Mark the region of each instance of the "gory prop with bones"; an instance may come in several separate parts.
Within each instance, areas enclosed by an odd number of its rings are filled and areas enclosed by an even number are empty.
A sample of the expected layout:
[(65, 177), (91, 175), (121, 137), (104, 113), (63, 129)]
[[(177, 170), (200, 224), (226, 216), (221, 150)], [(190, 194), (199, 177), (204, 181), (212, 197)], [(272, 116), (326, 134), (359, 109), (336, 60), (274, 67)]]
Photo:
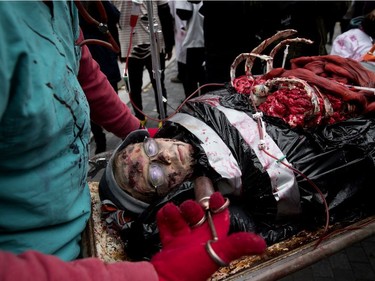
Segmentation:
[[(264, 41), (249, 53), (240, 54), (234, 61), (231, 66), (230, 74), (232, 86), (240, 93), (249, 95), (254, 106), (258, 106), (259, 110), (270, 116), (281, 118), (292, 127), (299, 127), (306, 128), (324, 124), (332, 124), (360, 114), (375, 112), (375, 74), (365, 68), (358, 62), (353, 60), (331, 55), (323, 56), (302, 57), (291, 60), (291, 70), (283, 69), (289, 44), (301, 43), (312, 44), (311, 40), (302, 38), (284, 39), (295, 34), (296, 30), (289, 29), (279, 32)], [(266, 61), (266, 73), (259, 76), (253, 76), (251, 72), (255, 58)], [(282, 68), (273, 68), (274, 57), (280, 49), (286, 46)], [(235, 78), (237, 66), (245, 59), (245, 75)], [(261, 54), (267, 47), (278, 40), (282, 40), (271, 51), (269, 55)]]

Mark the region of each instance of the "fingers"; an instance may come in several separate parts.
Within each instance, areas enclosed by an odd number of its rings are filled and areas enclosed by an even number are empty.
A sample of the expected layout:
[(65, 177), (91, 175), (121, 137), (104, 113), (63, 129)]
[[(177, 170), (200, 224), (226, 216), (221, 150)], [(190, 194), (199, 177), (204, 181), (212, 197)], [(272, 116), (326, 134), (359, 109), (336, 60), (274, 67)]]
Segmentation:
[(214, 225), (219, 239), (226, 236), (228, 234), (230, 226), (230, 219), (228, 207), (229, 205), (229, 200), (223, 197), (223, 196), (220, 192), (216, 192), (211, 195), (209, 202), (210, 211), (212, 212), (212, 216)]
[(212, 221), (206, 215), (206, 213), (200, 203), (192, 200), (188, 200), (182, 203), (180, 207), (183, 216), (188, 223), (193, 229), (192, 231), (196, 232), (200, 232), (200, 236), (202, 240), (206, 238), (211, 239), (215, 236), (219, 237), (218, 238), (226, 236), (229, 230), (229, 212), (228, 208), (229, 202), (228, 200), (224, 198), (220, 192), (214, 192), (210, 197), (208, 206), (211, 212)]
[(210, 198), (209, 203), (210, 210), (214, 213), (218, 213), (224, 211), (226, 211), (228, 206), (229, 206), (229, 200), (224, 198), (222, 194), (220, 192), (216, 192), (212, 194)]
[(209, 199), (210, 217), (205, 211), (201, 205), (195, 201), (191, 200), (186, 200), (178, 207), (172, 203), (168, 203), (160, 209), (157, 215), (157, 222), (162, 243), (164, 247), (168, 244), (173, 243), (173, 239), (177, 243), (176, 238), (182, 238), (191, 234), (201, 241), (206, 241), (212, 239), (218, 239), (223, 238), (228, 234), (230, 224), (228, 207), (229, 201), (222, 196), (220, 192), (214, 192)]
[(177, 206), (172, 203), (168, 203), (160, 209), (157, 214), (157, 222), (160, 234), (162, 244), (165, 246), (172, 240), (177, 236), (182, 236), (190, 233), (190, 228), (188, 224), (185, 220), (180, 210)]
[(227, 263), (244, 256), (253, 255), (258, 255), (263, 253), (267, 247), (264, 239), (258, 235), (252, 233), (238, 232), (240, 233), (235, 233), (225, 238), (219, 240), (210, 244), (212, 248), (218, 257), (222, 260)]
[(180, 206), (180, 208), (182, 215), (191, 227), (197, 226), (204, 222), (205, 217), (205, 213), (202, 207), (195, 201), (191, 200), (188, 200), (183, 202)]

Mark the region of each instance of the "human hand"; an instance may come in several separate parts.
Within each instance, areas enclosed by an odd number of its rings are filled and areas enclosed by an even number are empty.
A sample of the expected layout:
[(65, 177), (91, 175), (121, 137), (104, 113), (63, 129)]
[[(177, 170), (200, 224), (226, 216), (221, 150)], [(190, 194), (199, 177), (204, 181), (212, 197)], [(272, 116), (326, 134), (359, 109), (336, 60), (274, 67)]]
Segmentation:
[(159, 276), (160, 280), (176, 280), (181, 281), (186, 280), (193, 281), (207, 280), (220, 266), (227, 264), (231, 261), (246, 255), (260, 254), (264, 252), (266, 245), (265, 241), (258, 235), (251, 233), (240, 232), (232, 234), (228, 236), (229, 224), (229, 212), (224, 198), (219, 192), (215, 192), (209, 199), (209, 206), (218, 239), (214, 241), (212, 235), (212, 230), (206, 219), (201, 225), (202, 220), (205, 216), (205, 212), (201, 206), (196, 202), (192, 200), (188, 200), (184, 202), (178, 207), (172, 203), (167, 203), (157, 214), (157, 222), (163, 247), (161, 251), (154, 256), (151, 260)]
[(172, 51), (168, 52), (166, 52), (165, 55), (165, 60), (167, 61), (171, 59), (172, 57)]

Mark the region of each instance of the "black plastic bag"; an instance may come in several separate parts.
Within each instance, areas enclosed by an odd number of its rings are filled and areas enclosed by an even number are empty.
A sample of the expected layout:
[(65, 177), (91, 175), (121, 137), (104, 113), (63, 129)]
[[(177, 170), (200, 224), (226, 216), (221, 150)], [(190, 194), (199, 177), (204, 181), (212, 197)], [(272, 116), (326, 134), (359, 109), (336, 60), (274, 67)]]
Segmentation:
[[(209, 103), (199, 102), (188, 102), (181, 111), (196, 117), (212, 127), (228, 146), (241, 167), (243, 188), (241, 196), (230, 196), (231, 232), (242, 231), (249, 231), (258, 233), (264, 237), (269, 245), (279, 242), (305, 228), (312, 228), (324, 225), (327, 204), (330, 213), (329, 222), (349, 222), (375, 212), (371, 202), (374, 197), (372, 178), (375, 172), (374, 158), (375, 146), (375, 119), (359, 117), (313, 130), (292, 129), (278, 118), (264, 116), (266, 131), (278, 145), (293, 167), (299, 171), (296, 175), (303, 213), (298, 216), (278, 219), (276, 215), (277, 202), (272, 193), (269, 176), (262, 167), (254, 152), (225, 116)], [(178, 204), (189, 198), (194, 198), (192, 182), (187, 182), (177, 192), (152, 205), (140, 216), (135, 220), (131, 228), (122, 233), (122, 237), (126, 244), (128, 256), (136, 260), (148, 259), (161, 248), (155, 218), (156, 212), (168, 201)], [(222, 106), (241, 110), (251, 116), (255, 112), (245, 95), (229, 94), (227, 90), (211, 92), (214, 99), (219, 99)], [(199, 147), (199, 141), (190, 133), (177, 124), (167, 123), (163, 129), (159, 131), (157, 137), (175, 137)], [(203, 172), (215, 181), (220, 180), (220, 176), (210, 169), (205, 155), (201, 150), (196, 153)], [(316, 189), (310, 182), (315, 183)]]

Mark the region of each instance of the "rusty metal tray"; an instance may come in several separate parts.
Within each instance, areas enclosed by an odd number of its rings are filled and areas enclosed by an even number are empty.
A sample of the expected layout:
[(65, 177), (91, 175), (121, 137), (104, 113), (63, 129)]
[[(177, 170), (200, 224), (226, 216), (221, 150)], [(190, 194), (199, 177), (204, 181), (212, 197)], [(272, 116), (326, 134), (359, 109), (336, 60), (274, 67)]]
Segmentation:
[[(375, 234), (375, 215), (343, 227), (339, 225), (331, 225), (329, 228), (329, 235), (323, 236), (323, 229), (313, 232), (303, 231), (287, 240), (275, 244), (267, 248), (266, 252), (260, 256), (249, 256), (233, 261), (229, 266), (221, 268), (210, 277), (210, 281), (231, 280), (235, 280), (268, 281), (277, 280), (304, 268), (318, 261), (336, 253), (345, 248), (370, 236)], [(100, 202), (98, 192), (98, 182), (89, 182), (92, 201), (92, 215), (84, 233), (83, 232), (82, 243), (83, 252), (85, 257), (97, 257), (106, 262), (112, 262), (128, 260), (121, 240), (119, 236), (113, 233), (108, 233), (104, 223), (100, 218)]]

